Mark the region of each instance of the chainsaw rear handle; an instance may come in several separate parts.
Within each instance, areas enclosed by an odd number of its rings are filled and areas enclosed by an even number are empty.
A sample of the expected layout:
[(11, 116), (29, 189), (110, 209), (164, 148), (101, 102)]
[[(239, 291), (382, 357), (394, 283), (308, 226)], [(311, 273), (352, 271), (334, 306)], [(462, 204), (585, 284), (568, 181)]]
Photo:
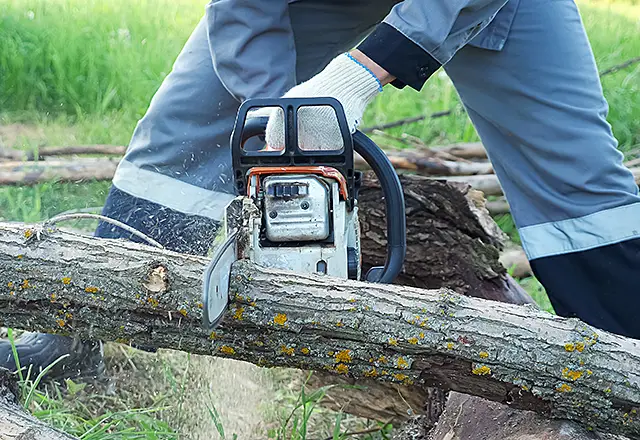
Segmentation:
[[(373, 141), (360, 131), (356, 131), (352, 136), (354, 151), (361, 155), (375, 173), (378, 179), (384, 194), (387, 232), (387, 252), (385, 266), (371, 267), (365, 276), (366, 281), (381, 283), (392, 283), (402, 270), (406, 253), (406, 225), (405, 204), (403, 192), (399, 178), (388, 157)], [(242, 143), (254, 136), (265, 134), (268, 117), (248, 117), (245, 121), (241, 137)]]

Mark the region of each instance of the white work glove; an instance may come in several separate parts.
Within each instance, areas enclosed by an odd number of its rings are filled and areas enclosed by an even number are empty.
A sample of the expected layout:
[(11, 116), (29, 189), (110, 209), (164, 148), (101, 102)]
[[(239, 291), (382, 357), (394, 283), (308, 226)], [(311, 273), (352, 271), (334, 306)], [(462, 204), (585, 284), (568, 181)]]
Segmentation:
[[(381, 83), (372, 72), (350, 55), (345, 53), (335, 58), (319, 73), (307, 81), (292, 88), (282, 97), (287, 98), (320, 97), (332, 97), (336, 99), (342, 104), (349, 129), (352, 135), (360, 123), (362, 117), (367, 106), (382, 90)], [(298, 142), (301, 149), (340, 149), (343, 145), (342, 137), (335, 112), (331, 107), (326, 106), (314, 107), (300, 107), (298, 114)], [(266, 130), (266, 142), (269, 149), (281, 150), (285, 146), (283, 111), (279, 109), (270, 109), (270, 116)]]

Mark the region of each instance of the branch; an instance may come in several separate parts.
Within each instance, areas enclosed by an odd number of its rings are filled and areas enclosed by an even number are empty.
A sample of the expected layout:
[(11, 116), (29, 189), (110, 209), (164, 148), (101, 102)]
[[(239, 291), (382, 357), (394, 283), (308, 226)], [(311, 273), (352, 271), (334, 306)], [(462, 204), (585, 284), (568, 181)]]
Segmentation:
[(640, 439), (640, 425), (634, 414), (640, 403), (640, 348), (636, 341), (597, 330), (574, 319), (563, 319), (536, 309), (461, 296), (447, 289), (425, 290), (411, 287), (372, 284), (261, 268), (243, 259), (234, 265), (231, 278), (233, 299), (221, 328), (211, 333), (200, 327), (200, 280), (207, 260), (127, 242), (91, 238), (59, 231), (46, 232), (42, 240), (24, 238), (33, 236), (28, 226), (1, 224), (0, 229), (0, 279), (10, 280), (0, 293), (0, 316), (5, 326), (139, 344), (231, 358), (266, 366), (279, 366), (331, 372), (355, 378), (368, 377), (384, 382), (439, 387), (509, 404), (512, 408), (532, 410), (548, 417), (574, 420), (581, 424)]
[(364, 133), (368, 133), (374, 130), (382, 130), (396, 127), (401, 126), (405, 124), (417, 122), (421, 121), (425, 119), (434, 119), (450, 115), (452, 112), (452, 110), (448, 110), (444, 111), (438, 112), (427, 115), (424, 115), (406, 118), (402, 119), (392, 122), (374, 126), (366, 127), (359, 130)]
[(631, 59), (619, 64), (613, 66), (601, 72), (600, 75), (601, 77), (606, 75), (611, 74), (630, 66), (639, 62), (640, 62), (640, 56)]

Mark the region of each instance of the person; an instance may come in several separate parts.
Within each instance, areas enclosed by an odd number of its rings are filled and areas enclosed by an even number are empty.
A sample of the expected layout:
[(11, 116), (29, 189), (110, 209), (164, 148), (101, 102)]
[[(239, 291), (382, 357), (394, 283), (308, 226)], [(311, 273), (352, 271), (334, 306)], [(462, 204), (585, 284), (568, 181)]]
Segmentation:
[[(488, 153), (508, 201), (526, 253), (535, 274), (545, 288), (557, 314), (576, 317), (600, 329), (635, 338), (640, 337), (640, 321), (634, 316), (640, 305), (636, 291), (640, 266), (640, 198), (631, 172), (626, 167), (607, 119), (608, 105), (603, 94), (594, 57), (578, 9), (573, 0), (220, 0), (211, 2), (134, 131), (130, 145), (115, 174), (103, 214), (134, 227), (174, 251), (205, 255), (217, 230), (224, 207), (233, 197), (229, 141), (239, 103), (250, 98), (330, 96), (340, 100), (352, 131), (358, 125), (368, 105), (388, 87), (419, 89), (441, 67), (449, 76)], [(42, 367), (65, 349), (73, 353), (69, 360), (98, 358), (92, 350), (76, 351), (66, 338), (33, 334), (18, 345), (30, 362)], [(101, 223), (95, 232), (98, 237), (139, 239), (108, 223)], [(309, 120), (321, 131), (330, 129), (322, 117)], [(273, 128), (267, 130), (267, 138), (277, 138)]]

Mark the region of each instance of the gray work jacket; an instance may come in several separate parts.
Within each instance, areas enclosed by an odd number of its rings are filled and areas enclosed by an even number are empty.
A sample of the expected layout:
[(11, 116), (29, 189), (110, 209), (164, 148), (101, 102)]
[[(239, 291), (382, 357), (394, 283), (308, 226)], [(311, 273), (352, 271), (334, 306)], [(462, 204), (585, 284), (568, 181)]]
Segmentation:
[[(491, 50), (501, 50), (506, 40), (519, 0), (404, 0), (395, 4), (389, 13), (358, 48), (398, 79), (392, 85), (401, 88), (407, 85), (418, 90), (439, 67), (449, 61), (462, 46), (468, 44)], [(240, 101), (250, 98), (281, 96), (296, 84), (295, 72), (296, 56), (293, 34), (288, 14), (289, 4), (300, 0), (212, 0), (207, 6), (209, 42), (224, 40), (225, 44), (210, 44), (214, 68), (227, 90)]]

